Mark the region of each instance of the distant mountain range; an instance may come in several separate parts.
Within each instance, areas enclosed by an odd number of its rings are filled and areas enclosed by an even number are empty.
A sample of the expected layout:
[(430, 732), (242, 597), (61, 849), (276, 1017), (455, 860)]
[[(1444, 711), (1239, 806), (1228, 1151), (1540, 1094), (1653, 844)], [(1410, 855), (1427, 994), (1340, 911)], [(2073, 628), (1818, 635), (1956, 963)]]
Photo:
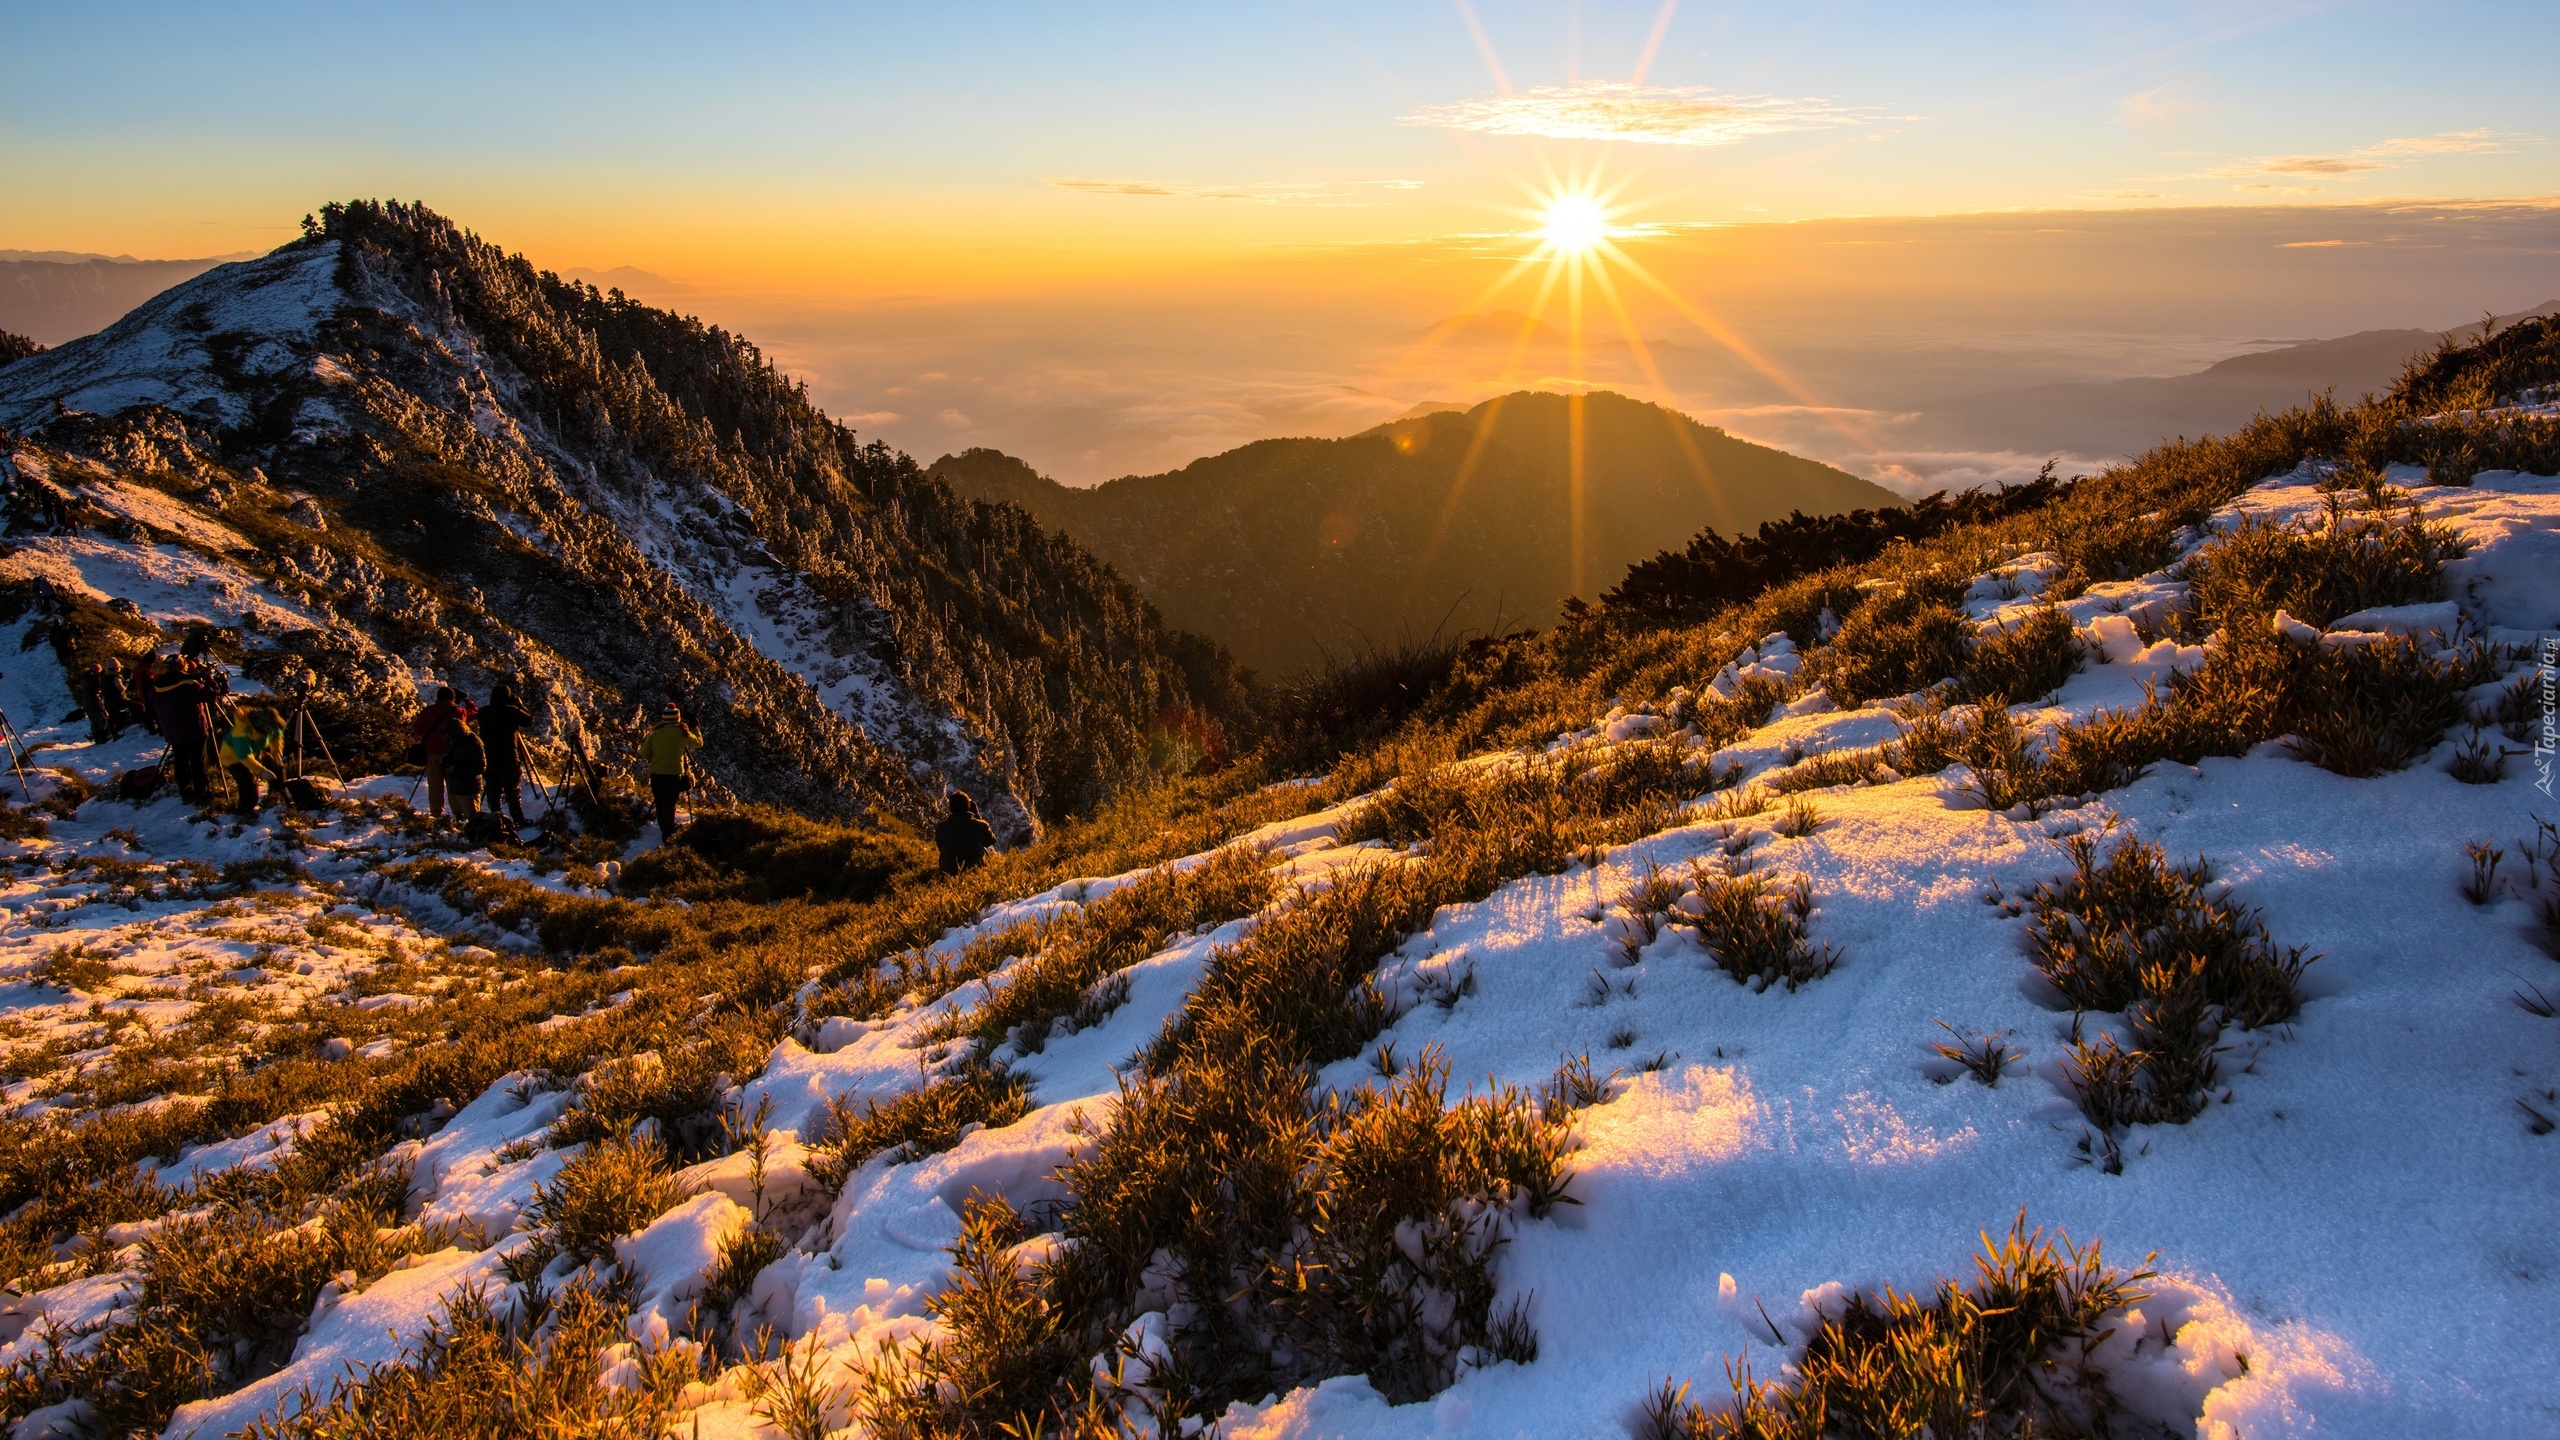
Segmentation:
[(104, 329), (145, 300), (241, 255), (172, 260), (142, 260), (54, 251), (0, 250), (0, 330), (20, 334), (45, 344), (57, 344)]
[[(1801, 372), (1821, 376), (1841, 404), (1871, 410), (1872, 444), (1885, 450), (2059, 454), (2089, 458), (2129, 456), (2171, 437), (2228, 431), (2263, 409), (2281, 409), (2328, 390), (2345, 402), (2388, 387), (2409, 360), (2474, 327), (2383, 329), (2255, 349), (2187, 374), (2021, 386), (1953, 380), (1933, 387), (1915, 375), (1859, 380), (1859, 368), (1838, 354), (1816, 351), (1791, 362)], [(1600, 385), (1644, 386), (1657, 373), (1679, 395), (1713, 406), (1787, 406), (1795, 400), (1768, 376), (1721, 347), (1649, 338), (1641, 354), (1613, 329), (1588, 334), (1577, 357), (1560, 327), (1512, 310), (1460, 314), (1397, 337), (1416, 364), (1446, 363), (1512, 377), (1509, 383), (1572, 375)], [(2560, 310), (2557, 300), (2493, 320), (2499, 325)], [(1810, 449), (1807, 437), (1780, 424), (1768, 439)]]
[(1548, 623), (1568, 595), (1596, 596), (1638, 561), (1709, 527), (1738, 533), (1798, 510), (1818, 514), (1901, 504), (1890, 491), (1833, 467), (1737, 439), (1673, 411), (1604, 391), (1581, 404), (1584, 456), (1577, 511), (1568, 396), (1520, 391), (1465, 410), (1431, 410), (1345, 438), (1261, 440), (1165, 474), (1122, 478), (1086, 490), (1059, 485), (1007, 454), (981, 448), (942, 458), (929, 469), (963, 496), (1020, 505), (1042, 523), (1076, 539), (1137, 583), (1173, 625), (1217, 639), (1266, 677), (1290, 674), (1332, 654), (1450, 627), (1481, 631), (1501, 622)]
[[(2259, 411), (2301, 404), (2311, 395), (2333, 390), (2342, 403), (2388, 389), (2408, 361), (2463, 332), (2384, 328), (2229, 357), (2193, 374), (2102, 382), (2049, 384), (1955, 396), (1922, 406), (1921, 428), (1948, 444), (1996, 444), (2027, 452), (2064, 451), (2085, 455), (2128, 455), (2174, 436), (2196, 436), (2235, 429)], [(2502, 326), (2529, 316), (2560, 312), (2560, 299), (2492, 320)]]

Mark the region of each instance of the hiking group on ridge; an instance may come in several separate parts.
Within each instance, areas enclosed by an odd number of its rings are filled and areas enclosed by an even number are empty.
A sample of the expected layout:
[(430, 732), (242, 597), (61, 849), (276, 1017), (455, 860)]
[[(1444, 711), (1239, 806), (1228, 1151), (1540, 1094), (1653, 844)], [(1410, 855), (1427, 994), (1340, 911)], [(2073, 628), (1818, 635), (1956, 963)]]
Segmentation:
[[(161, 764), (183, 800), (198, 807), (217, 803), (215, 781), (227, 778), (235, 812), (252, 817), (289, 781), (286, 742), (302, 712), (267, 696), (232, 697), (228, 672), (209, 657), (210, 635), (199, 629), (173, 654), (129, 656), (88, 664), (73, 685), (95, 743), (111, 742), (136, 725), (166, 742)], [(471, 832), (529, 827), (522, 796), (536, 718), (509, 680), (491, 684), (486, 705), (451, 685), (440, 685), (408, 722), (409, 762), (419, 768), (414, 797), (432, 823), (452, 822)], [(668, 701), (638, 744), (660, 844), (676, 836), (679, 802), (693, 787), (689, 756), (706, 742), (677, 702)], [(980, 866), (1001, 844), (972, 797), (954, 787), (946, 796), (946, 813), (932, 828), (942, 874), (956, 874)]]

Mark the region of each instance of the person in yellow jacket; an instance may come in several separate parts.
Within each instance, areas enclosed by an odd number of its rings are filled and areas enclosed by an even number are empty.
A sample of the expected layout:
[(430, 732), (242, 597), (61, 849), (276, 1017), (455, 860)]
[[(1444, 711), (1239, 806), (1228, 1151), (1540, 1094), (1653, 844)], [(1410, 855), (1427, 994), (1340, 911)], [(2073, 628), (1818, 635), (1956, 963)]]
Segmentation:
[(239, 707), (218, 737), (221, 764), (237, 785), (239, 813), (255, 816), (261, 805), (260, 779), (282, 780), (283, 744), (287, 726), (279, 712), (265, 704)]
[(660, 724), (645, 737), (642, 747), (649, 769), (651, 788), (662, 845), (674, 833), (677, 799), (689, 786), (685, 755), (703, 745), (703, 737), (686, 723), (679, 705), (669, 702), (660, 711)]

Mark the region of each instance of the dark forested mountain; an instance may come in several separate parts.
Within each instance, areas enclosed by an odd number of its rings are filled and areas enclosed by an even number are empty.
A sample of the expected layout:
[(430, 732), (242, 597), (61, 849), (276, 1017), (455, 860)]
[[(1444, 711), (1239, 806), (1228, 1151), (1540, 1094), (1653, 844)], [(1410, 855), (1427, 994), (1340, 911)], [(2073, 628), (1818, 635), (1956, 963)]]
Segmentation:
[(1024, 513), (960, 498), (905, 457), (832, 421), (742, 337), (536, 270), (418, 205), (363, 202), (328, 207), (303, 241), (181, 284), (105, 331), (0, 369), (0, 425), (33, 432), (19, 467), (139, 542), (181, 542), (247, 596), (281, 595), (302, 618), (285, 624), (245, 601), (235, 642), (255, 661), (291, 651), (314, 662), (330, 700), (353, 718), (395, 711), (418, 679), (529, 676), (549, 690), (555, 722), (609, 751), (642, 707), (679, 699), (706, 722), (705, 768), (732, 793), (821, 813), (924, 810), (947, 780), (977, 793), (1001, 828), (1077, 808), (1247, 715), (1234, 664), (1215, 645), (1168, 631), (1135, 588)]
[(1557, 393), (1517, 392), (1468, 409), (1412, 416), (1345, 439), (1268, 439), (1172, 471), (1075, 490), (1039, 476), (1019, 460), (987, 449), (942, 458), (930, 470), (963, 495), (1015, 504), (1081, 542), (1138, 582), (1173, 624), (1214, 637), (1267, 676), (1295, 672), (1325, 654), (1450, 626), (1481, 630), (1501, 620), (1545, 624), (1568, 595), (1594, 596), (1634, 563), (1707, 527), (1738, 534), (1796, 511), (1819, 514), (1900, 504), (1892, 492), (1827, 465), (1734, 438), (1670, 410), (1602, 391), (1580, 404), (1584, 456), (1576, 505), (1572, 402)]

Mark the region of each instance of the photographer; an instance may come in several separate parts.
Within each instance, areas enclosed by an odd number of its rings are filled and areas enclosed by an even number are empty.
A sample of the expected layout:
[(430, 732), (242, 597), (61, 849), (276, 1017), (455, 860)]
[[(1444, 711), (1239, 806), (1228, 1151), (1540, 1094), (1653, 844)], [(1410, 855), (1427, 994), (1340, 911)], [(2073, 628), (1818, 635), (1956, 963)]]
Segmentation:
[(671, 701), (660, 711), (661, 723), (644, 739), (642, 747), (649, 769), (650, 783), (662, 845), (668, 841), (675, 831), (676, 803), (689, 785), (686, 755), (704, 744), (702, 736), (687, 725), (680, 707)]

